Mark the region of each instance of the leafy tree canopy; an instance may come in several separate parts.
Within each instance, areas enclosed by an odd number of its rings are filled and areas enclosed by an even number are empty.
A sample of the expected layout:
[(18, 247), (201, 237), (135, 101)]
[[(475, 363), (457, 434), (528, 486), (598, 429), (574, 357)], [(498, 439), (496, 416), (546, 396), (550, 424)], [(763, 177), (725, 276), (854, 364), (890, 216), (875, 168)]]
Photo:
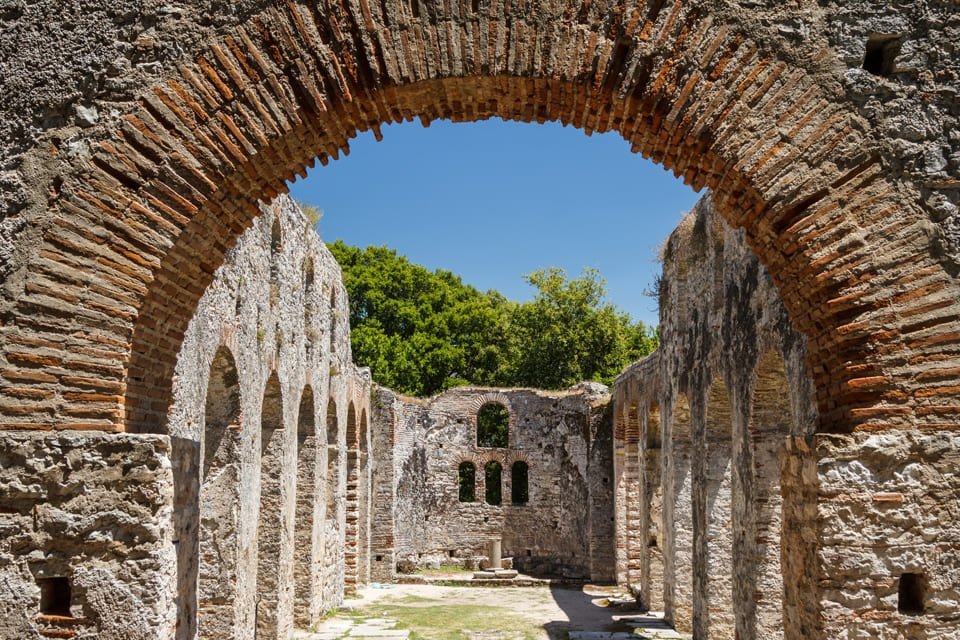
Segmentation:
[(605, 283), (596, 270), (586, 270), (579, 278), (569, 279), (561, 269), (549, 268), (525, 276), (538, 292), (531, 302), (513, 303), (496, 291), (482, 292), (466, 284), (456, 275), (446, 270), (430, 271), (385, 247), (357, 248), (337, 241), (328, 246), (341, 265), (349, 297), (353, 355), (358, 364), (370, 367), (376, 382), (408, 395), (427, 396), (458, 385), (517, 386), (557, 389), (588, 379), (609, 384), (627, 364), (652, 352), (658, 343), (657, 333), (605, 301)]

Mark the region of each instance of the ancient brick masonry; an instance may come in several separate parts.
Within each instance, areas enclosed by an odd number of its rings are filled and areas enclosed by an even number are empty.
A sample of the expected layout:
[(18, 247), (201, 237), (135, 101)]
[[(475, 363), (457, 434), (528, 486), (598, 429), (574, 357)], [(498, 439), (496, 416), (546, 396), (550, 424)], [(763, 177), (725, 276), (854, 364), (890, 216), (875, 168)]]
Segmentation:
[(89, 14), (73, 16), (51, 0), (7, 11), (0, 48), (4, 80), (24, 92), (8, 91), (3, 106), (3, 284), (0, 366), (0, 409), (7, 428), (60, 428), (156, 431), (165, 423), (176, 356), (197, 302), (229, 247), (258, 213), (257, 200), (269, 200), (315, 161), (337, 159), (355, 133), (410, 118), (470, 120), (499, 116), (529, 121), (561, 120), (587, 131), (618, 131), (639, 152), (662, 163), (696, 188), (712, 187), (719, 215), (740, 229), (770, 274), (797, 329), (806, 336), (822, 430), (834, 432), (954, 426), (960, 416), (957, 219), (956, 57), (957, 4), (934, 0), (897, 4), (671, 1), (655, 0), (624, 4), (329, 2), (246, 0), (229, 11), (185, 4), (156, 10), (111, 0)]
[(203, 296), (187, 331), (175, 373), (169, 424), (177, 486), (178, 574), (182, 624), (197, 619), (201, 637), (242, 637), (253, 625), (254, 599), (261, 637), (286, 637), (295, 622), (307, 627), (322, 613), (338, 605), (344, 591), (367, 579), (357, 568), (357, 515), (362, 509), (355, 487), (360, 471), (355, 453), (369, 449), (361, 443), (358, 424), (369, 412), (369, 378), (354, 369), (351, 358), (347, 304), (338, 266), (290, 198), (279, 198), (243, 236)]
[[(99, 432), (5, 432), (0, 438), (0, 516), (5, 537), (0, 547), (0, 599), (5, 603), (0, 638), (44, 638), (57, 630), (108, 638), (288, 638), (294, 625), (308, 627), (341, 602), (344, 594), (369, 580), (369, 374), (352, 365), (346, 297), (338, 266), (289, 197), (279, 198), (240, 239), (202, 297), (187, 330), (177, 364), (166, 435), (110, 434)], [(61, 606), (47, 593), (56, 587), (64, 588)]]
[(770, 278), (745, 245), (742, 233), (731, 230), (717, 215), (709, 200), (702, 200), (666, 243), (660, 295), (662, 344), (654, 355), (629, 367), (615, 382), (615, 458), (618, 580), (631, 586), (642, 602), (665, 611), (678, 628), (709, 638), (957, 638), (960, 519), (948, 505), (957, 505), (960, 476), (957, 472), (960, 439), (953, 430), (819, 435), (813, 383), (807, 369), (807, 341), (794, 328)]
[[(288, 515), (293, 416), (301, 414), (306, 378), (292, 379), (279, 364), (296, 336), (284, 335), (275, 377), (229, 350), (206, 354), (217, 399), (209, 423), (230, 436), (196, 452), (200, 396), (191, 396), (193, 424), (172, 416), (179, 358), (202, 297), (242, 232), (317, 156), (323, 164), (349, 150), (349, 139), (382, 123), (443, 118), (467, 122), (497, 115), (529, 122), (558, 120), (586, 131), (618, 131), (634, 150), (661, 163), (695, 188), (711, 187), (717, 214), (741, 234), (775, 289), (802, 349), (778, 345), (782, 368), (722, 329), (744, 325), (727, 319), (749, 313), (763, 320), (769, 296), (740, 295), (758, 306), (733, 304), (735, 290), (707, 297), (719, 306), (702, 308), (697, 297), (669, 289), (665, 350), (627, 374), (643, 376), (628, 398), (617, 390), (620, 574), (655, 603), (647, 576), (663, 571), (665, 607), (700, 633), (711, 627), (708, 600), (732, 598), (735, 623), (745, 632), (777, 615), (713, 558), (755, 556), (733, 566), (764, 566), (763, 581), (776, 574), (769, 552), (777, 506), (762, 498), (780, 493), (786, 637), (952, 636), (949, 615), (956, 604), (956, 478), (951, 471), (960, 421), (960, 130), (956, 109), (960, 9), (956, 2), (643, 0), (635, 3), (243, 1), (234, 3), (132, 3), (113, 0), (75, 6), (51, 0), (0, 6), (0, 420), (5, 430), (168, 433), (174, 469), (207, 466), (221, 483), (244, 479), (261, 510)], [(333, 582), (364, 580), (366, 565), (364, 414), (356, 396), (351, 420), (347, 390), (331, 413), (323, 377), (310, 379), (317, 424), (332, 424), (343, 492), (344, 572), (338, 563), (324, 565)], [(237, 561), (203, 585), (235, 585), (245, 599), (260, 586), (252, 583), (254, 531), (237, 526)], [(209, 529), (175, 526), (177, 548), (197, 546), (200, 563), (178, 579), (202, 582)], [(180, 504), (200, 504), (223, 487), (174, 480)], [(256, 572), (271, 596), (266, 607), (288, 607), (283, 576)], [(225, 607), (226, 595), (199, 586), (197, 606)], [(756, 399), (792, 397), (790, 418)], [(757, 530), (731, 540), (723, 533), (728, 520)], [(268, 460), (267, 471), (253, 473), (227, 461)], [(773, 457), (781, 464), (779, 489), (749, 479), (772, 478)], [(36, 584), (19, 595), (43, 607), (43, 589)], [(272, 554), (289, 554), (289, 541), (262, 540)], [(59, 582), (47, 582), (50, 607), (58, 604)], [(750, 432), (754, 403), (766, 427)], [(27, 523), (20, 505), (0, 516)], [(629, 541), (638, 521), (648, 547)], [(648, 430), (661, 422), (659, 455)], [(49, 447), (41, 434), (30, 441), (38, 454)], [(791, 434), (775, 457), (777, 433)], [(235, 332), (250, 337), (252, 319)]]
[[(409, 399), (382, 388), (376, 388), (372, 441), (377, 460), (373, 481), (378, 498), (374, 514), (375, 575), (380, 579), (394, 579), (398, 565), (408, 571), (421, 567), (464, 564), (486, 555), (489, 540), (502, 539), (503, 555), (513, 557), (514, 568), (529, 574), (608, 581), (613, 580), (612, 471), (609, 396), (603, 386), (585, 383), (560, 392), (514, 389), (457, 388), (427, 399)], [(488, 404), (504, 407), (509, 414), (509, 437), (502, 447), (479, 446), (477, 413)], [(475, 479), (475, 490), (464, 501), (458, 493), (458, 469), (470, 464), (470, 477)], [(514, 494), (514, 467), (522, 464), (527, 491)], [(489, 504), (490, 481), (496, 481), (501, 503)], [(484, 474), (490, 462), (501, 465), (494, 479)]]

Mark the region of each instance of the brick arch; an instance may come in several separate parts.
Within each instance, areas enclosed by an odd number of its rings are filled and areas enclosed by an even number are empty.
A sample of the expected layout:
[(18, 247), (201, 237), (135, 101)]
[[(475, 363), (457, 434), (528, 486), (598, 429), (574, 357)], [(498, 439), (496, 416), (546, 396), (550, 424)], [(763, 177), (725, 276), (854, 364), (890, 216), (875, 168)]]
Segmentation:
[[(53, 192), (53, 221), (25, 275), (25, 291), (6, 320), (4, 377), (17, 383), (4, 389), (4, 426), (163, 430), (176, 353), (196, 303), (230, 245), (257, 214), (256, 198), (273, 198), (318, 155), (323, 163), (347, 150), (350, 136), (404, 119), (472, 121), (494, 116), (527, 121), (557, 120), (588, 132), (617, 130), (642, 154), (663, 164), (695, 188), (711, 187), (724, 219), (747, 230), (748, 241), (775, 279), (795, 325), (808, 336), (822, 422), (830, 429), (877, 428), (920, 421), (942, 425), (960, 416), (960, 394), (951, 376), (912, 377), (909, 367), (925, 362), (956, 366), (958, 286), (931, 251), (931, 231), (914, 200), (887, 176), (863, 121), (798, 68), (770, 54), (768, 48), (691, 3), (651, 1), (575, 12), (546, 3), (482, 4), (474, 11), (454, 3), (415, 14), (400, 0), (363, 4), (356, 14), (338, 5), (324, 13), (290, 0), (252, 15), (141, 95), (138, 105), (105, 134), (88, 172), (70, 176)], [(13, 395), (20, 385), (38, 393)]]
[(527, 464), (529, 470), (533, 469), (538, 465), (530, 460), (529, 456), (526, 452), (519, 450), (511, 450), (504, 456), (504, 467), (512, 467), (515, 462), (523, 462)]
[(510, 414), (511, 427), (514, 421), (513, 412), (509, 398), (507, 395), (501, 392), (494, 392), (492, 391), (483, 393), (472, 398), (469, 403), (471, 410), (474, 415), (484, 406), (488, 404), (499, 404), (504, 406)]

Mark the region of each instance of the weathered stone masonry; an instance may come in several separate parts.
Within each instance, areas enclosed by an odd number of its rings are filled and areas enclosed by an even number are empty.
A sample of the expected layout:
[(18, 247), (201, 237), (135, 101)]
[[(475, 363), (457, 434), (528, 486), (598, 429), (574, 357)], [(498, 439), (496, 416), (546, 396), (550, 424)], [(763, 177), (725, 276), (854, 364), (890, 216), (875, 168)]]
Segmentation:
[[(608, 581), (613, 579), (612, 472), (609, 397), (604, 387), (587, 383), (559, 392), (513, 389), (457, 388), (427, 399), (409, 399), (378, 387), (374, 397), (374, 447), (383, 466), (375, 471), (374, 480), (378, 496), (375, 515), (375, 549), (382, 565), (375, 574), (382, 579), (392, 578), (397, 565), (411, 568), (444, 564), (464, 564), (465, 560), (487, 555), (487, 542), (502, 538), (504, 556), (513, 556), (514, 567), (526, 573)], [(492, 403), (509, 411), (509, 433), (507, 447), (478, 446), (477, 415), (481, 408)], [(493, 461), (501, 466), (501, 504), (487, 504), (485, 467)], [(528, 497), (525, 503), (513, 503), (512, 469), (516, 463), (526, 464)], [(476, 489), (470, 501), (460, 501), (457, 472), (461, 464), (472, 465)]]
[[(355, 133), (404, 119), (509, 117), (527, 121), (561, 120), (590, 132), (613, 130), (696, 188), (712, 187), (719, 214), (739, 229), (771, 275), (797, 330), (805, 335), (823, 430), (834, 432), (955, 426), (960, 410), (956, 370), (960, 343), (956, 246), (958, 146), (955, 105), (958, 5), (938, 0), (905, 3), (648, 1), (604, 4), (388, 2), (366, 3), (249, 0), (229, 6), (140, 7), (112, 0), (82, 16), (52, 1), (13, 6), (3, 14), (0, 72), (11, 88), (3, 105), (3, 282), (0, 408), (7, 428), (72, 428), (155, 431), (165, 423), (176, 356), (198, 300), (229, 247), (258, 213), (257, 200), (269, 200), (315, 160), (337, 158)], [(894, 63), (870, 71), (861, 67), (878, 45)], [(899, 55), (875, 37), (893, 32), (903, 39)]]
[(108, 639), (131, 638), (171, 638), (176, 618), (173, 584), (176, 564), (172, 521), (174, 477), (170, 465), (170, 443), (166, 437), (154, 435), (65, 432), (4, 433), (0, 447), (0, 638), (14, 640), (47, 637), (44, 632)]
[[(960, 6), (941, 0), (906, 2), (644, 0), (636, 3), (370, 2), (245, 0), (234, 3), (139, 3), (106, 0), (93, 6), (41, 0), (0, 6), (0, 208), (0, 420), (6, 430), (32, 431), (37, 454), (51, 446), (42, 433), (57, 429), (127, 432), (155, 433), (180, 428), (170, 416), (178, 358), (201, 299), (230, 249), (270, 200), (318, 157), (335, 160), (355, 133), (405, 119), (470, 121), (497, 115), (527, 121), (560, 120), (589, 132), (613, 130), (696, 188), (711, 187), (718, 215), (739, 232), (768, 274), (806, 356), (779, 345), (742, 355), (743, 344), (711, 329), (741, 325), (674, 292), (676, 319), (665, 318), (664, 352), (632, 371), (644, 375), (627, 402), (618, 390), (620, 539), (640, 521), (651, 546), (622, 544), (620, 576), (642, 581), (663, 571), (666, 607), (702, 634), (712, 625), (707, 598), (727, 598), (726, 553), (775, 575), (765, 540), (776, 539), (776, 504), (762, 506), (777, 488), (755, 482), (772, 476), (776, 433), (790, 433), (778, 456), (782, 502), (784, 627), (786, 637), (955, 636), (948, 610), (956, 609), (956, 435), (960, 418), (960, 315), (957, 246), (960, 155), (956, 108)], [(219, 482), (244, 481), (261, 508), (289, 513), (289, 462), (307, 380), (260, 364), (250, 369), (226, 346), (200, 365), (218, 364), (214, 398), (237, 398), (236, 384), (252, 385), (234, 413), (229, 402), (209, 415), (228, 438), (207, 458), (191, 448), (202, 431), (185, 423), (170, 445), (177, 503), (197, 505), (223, 486), (179, 483), (176, 468), (209, 463)], [(325, 585), (365, 577), (364, 455), (359, 441), (364, 411), (339, 402), (328, 420), (328, 386), (311, 378), (316, 425), (335, 425), (339, 465), (333, 496), (344, 490), (344, 566), (324, 565)], [(221, 595), (202, 584), (235, 584), (242, 595), (252, 593), (253, 524), (237, 529), (239, 572), (201, 582), (197, 605), (221, 606)], [(731, 593), (738, 628), (769, 620), (766, 601)], [(202, 559), (213, 532), (174, 532), (178, 546), (196, 544)], [(757, 528), (734, 540), (723, 535), (727, 520)], [(906, 600), (927, 602), (929, 612), (918, 617), (897, 609)], [(225, 460), (270, 461), (266, 472), (221, 463)], [(262, 541), (271, 554), (288, 554), (286, 538)], [(10, 507), (2, 522), (26, 523), (22, 505)], [(44, 589), (33, 583), (22, 600), (42, 605)], [(276, 607), (286, 606), (279, 576), (256, 575), (277, 586)], [(782, 388), (801, 399), (787, 420)], [(728, 315), (760, 314), (760, 308), (731, 304)], [(746, 439), (755, 413), (767, 425)], [(160, 586), (141, 600), (163, 601)], [(207, 399), (192, 396), (194, 417)], [(55, 606), (57, 581), (46, 585)]]
[(175, 373), (169, 425), (178, 484), (179, 584), (182, 622), (197, 618), (201, 637), (248, 637), (256, 610), (260, 637), (286, 637), (295, 622), (306, 627), (322, 613), (338, 605), (344, 591), (367, 577), (356, 572), (358, 495), (351, 490), (359, 471), (353, 454), (361, 447), (358, 423), (369, 412), (369, 377), (355, 370), (351, 358), (347, 303), (338, 265), (289, 198), (279, 198), (240, 240), (204, 296), (188, 329)]
[[(960, 440), (952, 430), (818, 435), (813, 385), (806, 366), (806, 340), (795, 331), (769, 276), (744, 244), (743, 237), (720, 220), (708, 200), (703, 200), (666, 242), (660, 296), (662, 343), (657, 353), (627, 369), (615, 382), (618, 579), (632, 586), (642, 602), (664, 609), (677, 627), (709, 638), (956, 638), (960, 630), (956, 612), (960, 609), (957, 499)], [(903, 606), (916, 596), (921, 605), (915, 609)], [(831, 603), (818, 613), (818, 603)]]
[[(0, 552), (0, 595), (5, 611), (0, 628), (1, 638), (40, 638), (57, 631), (113, 638), (287, 638), (295, 624), (305, 628), (342, 601), (344, 593), (368, 581), (369, 471), (369, 373), (352, 365), (346, 297), (336, 263), (291, 200), (281, 197), (244, 234), (201, 299), (185, 337), (176, 370), (167, 436), (68, 432), (5, 432), (0, 449), (0, 525), (5, 533)], [(45, 592), (61, 588), (66, 607)]]

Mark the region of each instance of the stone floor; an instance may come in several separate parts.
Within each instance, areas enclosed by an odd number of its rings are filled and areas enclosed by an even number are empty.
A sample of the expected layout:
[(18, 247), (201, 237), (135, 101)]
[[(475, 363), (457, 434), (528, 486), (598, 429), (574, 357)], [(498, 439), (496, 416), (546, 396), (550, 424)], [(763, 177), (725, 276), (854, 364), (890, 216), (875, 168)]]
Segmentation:
[[(414, 628), (414, 637), (426, 640), (688, 640), (689, 636), (678, 633), (665, 624), (658, 613), (638, 611), (631, 599), (614, 588), (587, 585), (581, 588), (455, 587), (426, 584), (381, 585), (362, 590), (356, 598), (347, 600), (343, 609), (310, 631), (298, 631), (294, 637), (298, 640), (334, 640), (360, 638), (371, 640), (408, 640)], [(425, 625), (421, 612), (428, 610), (436, 617), (438, 628), (417, 628), (416, 624)], [(397, 618), (407, 618), (406, 624)]]

